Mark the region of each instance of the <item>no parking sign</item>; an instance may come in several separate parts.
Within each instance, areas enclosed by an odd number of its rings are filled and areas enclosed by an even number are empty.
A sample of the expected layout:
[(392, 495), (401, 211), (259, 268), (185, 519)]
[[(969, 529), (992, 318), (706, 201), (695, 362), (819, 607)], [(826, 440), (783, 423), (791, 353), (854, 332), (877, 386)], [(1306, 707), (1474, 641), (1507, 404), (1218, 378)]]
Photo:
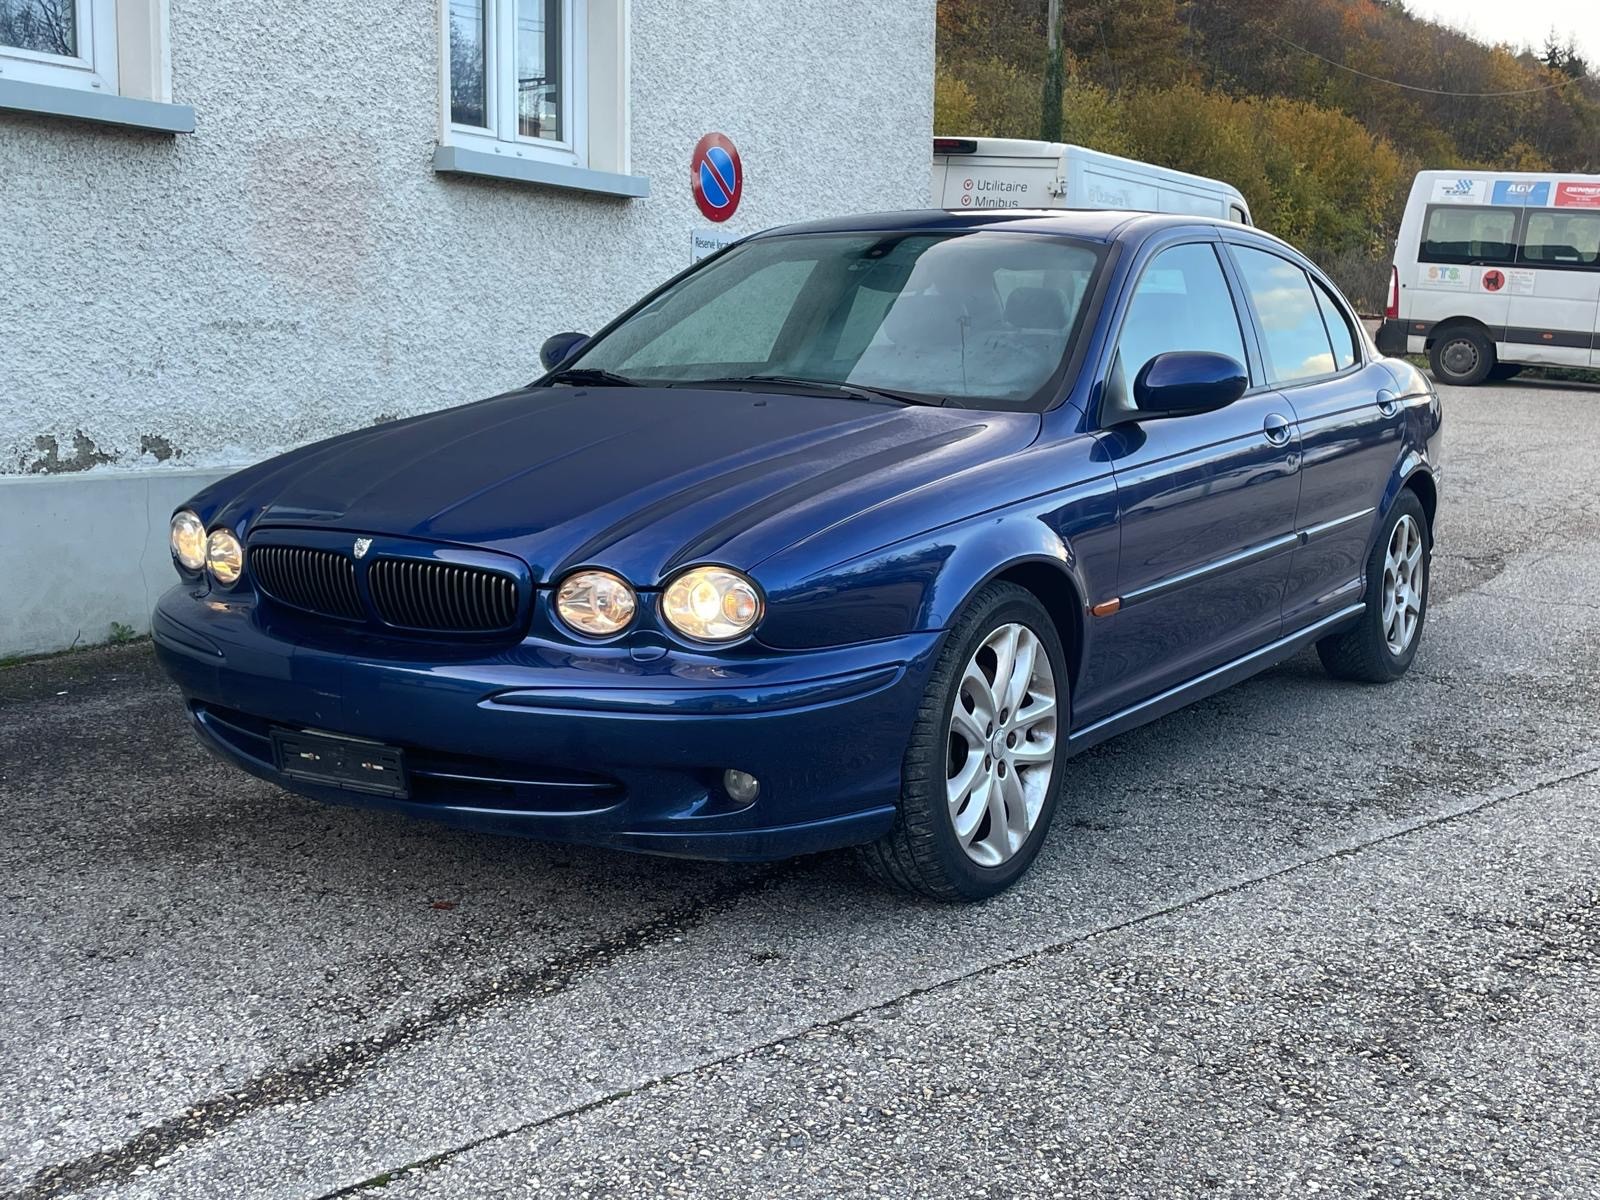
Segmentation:
[(730, 138), (720, 132), (711, 132), (702, 137), (696, 145), (691, 158), (691, 187), (697, 205), (702, 213), (713, 222), (724, 222), (734, 215), (742, 196), (743, 175), (740, 155)]

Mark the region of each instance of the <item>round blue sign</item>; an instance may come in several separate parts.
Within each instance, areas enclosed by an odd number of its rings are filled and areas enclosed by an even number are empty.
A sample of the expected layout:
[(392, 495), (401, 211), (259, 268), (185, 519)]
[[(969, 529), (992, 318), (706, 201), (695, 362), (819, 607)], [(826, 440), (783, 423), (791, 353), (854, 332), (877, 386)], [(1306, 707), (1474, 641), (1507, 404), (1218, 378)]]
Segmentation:
[(742, 164), (737, 150), (729, 138), (719, 133), (711, 133), (702, 138), (695, 148), (691, 161), (691, 185), (695, 200), (702, 213), (712, 221), (725, 221), (735, 213), (742, 195)]

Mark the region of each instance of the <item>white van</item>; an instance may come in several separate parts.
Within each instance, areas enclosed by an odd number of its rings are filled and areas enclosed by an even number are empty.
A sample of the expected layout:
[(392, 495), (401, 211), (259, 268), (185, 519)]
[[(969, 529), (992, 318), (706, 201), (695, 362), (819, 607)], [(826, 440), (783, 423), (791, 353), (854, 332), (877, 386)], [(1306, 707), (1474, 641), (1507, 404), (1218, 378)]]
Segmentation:
[(1600, 175), (1423, 171), (1413, 183), (1396, 244), (1386, 316), (1376, 338), (1379, 349), (1388, 354), (1428, 353), (1436, 380), (1461, 386), (1510, 377), (1527, 364), (1591, 367), (1600, 361)]
[(1248, 205), (1238, 190), (1227, 183), (1067, 144), (1015, 139), (945, 137), (934, 137), (933, 194), (939, 206), (951, 210), (1022, 208), (1033, 209), (1110, 209), (1202, 215), (1252, 224)]

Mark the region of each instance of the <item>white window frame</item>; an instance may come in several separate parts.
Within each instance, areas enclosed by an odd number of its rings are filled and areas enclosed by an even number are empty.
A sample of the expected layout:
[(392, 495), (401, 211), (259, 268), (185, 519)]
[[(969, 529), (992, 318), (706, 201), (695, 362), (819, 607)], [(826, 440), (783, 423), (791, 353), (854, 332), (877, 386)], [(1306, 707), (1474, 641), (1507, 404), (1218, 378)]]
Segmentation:
[(64, 56), (33, 51), (0, 44), (0, 79), (105, 92), (110, 95), (118, 93), (117, 0), (74, 0), (78, 47), (77, 56)]
[(449, 0), (440, 0), (441, 144), (572, 166), (587, 166), (589, 157), (588, 130), (589, 58), (588, 31), (588, 0), (562, 0), (562, 93), (561, 102), (565, 136), (560, 140), (525, 137), (518, 132), (516, 85), (516, 0), (486, 0), (486, 87), (487, 128), (456, 124), (451, 118), (451, 106)]

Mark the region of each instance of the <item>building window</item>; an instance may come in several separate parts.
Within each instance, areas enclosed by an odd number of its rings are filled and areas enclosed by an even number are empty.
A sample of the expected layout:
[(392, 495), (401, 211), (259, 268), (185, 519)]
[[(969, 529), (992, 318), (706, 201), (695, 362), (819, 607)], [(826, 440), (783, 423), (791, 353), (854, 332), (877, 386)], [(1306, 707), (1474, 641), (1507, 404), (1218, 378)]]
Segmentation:
[(447, 0), (446, 143), (466, 147), (511, 146), (517, 154), (585, 166), (589, 155), (585, 137), (586, 9), (585, 0)]
[(0, 0), (0, 78), (32, 83), (100, 90), (113, 94), (118, 91), (117, 20), (115, 0)]

